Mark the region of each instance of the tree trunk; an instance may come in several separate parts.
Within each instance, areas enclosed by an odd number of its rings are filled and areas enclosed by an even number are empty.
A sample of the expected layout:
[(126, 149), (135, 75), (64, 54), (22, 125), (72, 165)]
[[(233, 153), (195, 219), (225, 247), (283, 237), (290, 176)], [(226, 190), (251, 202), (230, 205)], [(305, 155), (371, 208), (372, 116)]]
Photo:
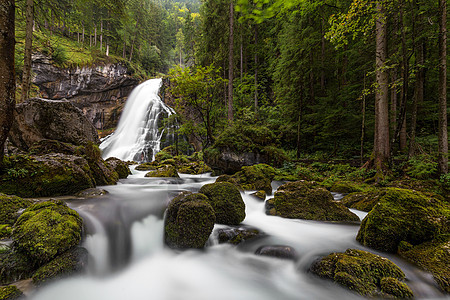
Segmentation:
[(438, 146), (438, 167), (440, 174), (448, 174), (448, 144), (447, 121), (447, 85), (446, 46), (446, 0), (439, 0), (439, 76), (439, 111)]
[(325, 20), (323, 19), (322, 18), (321, 36), (322, 34), (321, 41), (321, 78), (320, 80), (322, 94), (325, 90), (325, 28)]
[(23, 71), (22, 90), (22, 95), (21, 100), (22, 102), (28, 99), (29, 95), (31, 80), (32, 49), (33, 31), (33, 8), (34, 0), (27, 0), (26, 7), (26, 35), (25, 40), (24, 63)]
[(258, 59), (257, 50), (256, 50), (258, 46), (258, 33), (256, 25), (255, 28), (254, 38), (255, 42), (255, 48), (254, 61), (255, 65), (254, 82), (254, 90), (255, 88), (254, 97), (254, 102), (255, 114), (256, 112), (257, 114), (259, 105), (258, 100), (259, 95), (258, 94)]
[(137, 18), (135, 28), (135, 33), (131, 46), (129, 62), (133, 61), (132, 60), (133, 53), (134, 49), (134, 45), (137, 38), (138, 33), (137, 30), (139, 22), (139, 18)]
[(98, 45), (97, 44), (97, 26), (95, 26), (94, 31), (94, 46)]
[(394, 67), (391, 71), (391, 86), (392, 84), (391, 91), (391, 97), (390, 95), (391, 102), (390, 117), (391, 115), (390, 122), (390, 127), (391, 129), (390, 134), (395, 135), (397, 124), (397, 87), (396, 83), (397, 79), (397, 69)]
[(2, 35), (0, 39), (0, 65), (2, 66), (0, 69), (0, 167), (3, 165), (4, 145), (13, 121), (13, 114), (15, 103), (15, 70), (14, 62), (15, 40), (15, 4), (13, 0), (0, 0), (0, 11), (2, 12), (0, 15), (0, 31)]
[(234, 65), (233, 61), (234, 43), (234, 7), (233, 0), (230, 0), (230, 4), (229, 11), (230, 14), (229, 19), (229, 47), (228, 82), (228, 122), (231, 124), (233, 121), (233, 75)]
[(103, 20), (101, 21), (100, 36), (100, 52), (102, 51), (103, 43)]
[(389, 139), (389, 126), (388, 93), (388, 75), (385, 67), (387, 50), (387, 32), (385, 8), (383, 6), (381, 0), (378, 0), (376, 4), (377, 13), (376, 26), (376, 79), (377, 87), (375, 97), (375, 125), (374, 148), (374, 163), (378, 174), (386, 168), (386, 164), (390, 156)]
[[(364, 147), (365, 133), (365, 129), (366, 109), (366, 98), (365, 93), (363, 93), (362, 111), (362, 120), (361, 129), (360, 148), (360, 161), (361, 165), (363, 165), (364, 153)], [(364, 88), (364, 91), (366, 88), (366, 74), (364, 74), (363, 84)]]

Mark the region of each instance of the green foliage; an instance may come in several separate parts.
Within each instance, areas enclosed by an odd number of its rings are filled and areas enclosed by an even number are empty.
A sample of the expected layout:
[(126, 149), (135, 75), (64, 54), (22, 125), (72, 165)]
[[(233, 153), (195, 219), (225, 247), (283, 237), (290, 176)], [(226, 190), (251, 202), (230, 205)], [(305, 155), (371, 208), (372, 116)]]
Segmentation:
[(23, 294), (16, 286), (12, 285), (8, 286), (6, 286), (0, 287), (0, 299), (3, 300), (10, 300), (22, 298)]
[(408, 162), (407, 174), (412, 177), (419, 179), (425, 179), (434, 178), (437, 173), (437, 162), (431, 159), (431, 157), (426, 155), (421, 155), (423, 156), (418, 156), (411, 158)]

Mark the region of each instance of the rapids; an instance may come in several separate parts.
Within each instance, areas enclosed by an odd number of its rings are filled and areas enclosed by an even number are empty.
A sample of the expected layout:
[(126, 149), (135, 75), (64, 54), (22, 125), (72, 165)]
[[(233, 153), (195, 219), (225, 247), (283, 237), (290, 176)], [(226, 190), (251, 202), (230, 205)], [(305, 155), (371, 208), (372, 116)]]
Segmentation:
[[(355, 241), (358, 225), (287, 219), (265, 215), (264, 203), (251, 196), (249, 192), (242, 193), (246, 206), (246, 216), (243, 225), (259, 228), (266, 235), (237, 246), (218, 243), (214, 231), (205, 250), (174, 251), (163, 246), (163, 215), (168, 202), (180, 191), (196, 191), (204, 184), (212, 182), (216, 179), (207, 174), (194, 176), (182, 175), (180, 179), (144, 178), (145, 173), (133, 170), (133, 174), (115, 186), (104, 186), (109, 194), (95, 198), (68, 200), (69, 206), (77, 210), (85, 221), (85, 234), (84, 245), (91, 255), (88, 273), (60, 280), (39, 289), (29, 296), (34, 300), (126, 300), (164, 300), (193, 299), (197, 300), (232, 299), (252, 300), (315, 299), (361, 299), (363, 298), (329, 281), (321, 279), (309, 273), (308, 269), (312, 262), (320, 256), (336, 251), (344, 251), (349, 247), (368, 250)], [(411, 288), (418, 299), (432, 299), (445, 298), (434, 285), (430, 275), (419, 270), (393, 255), (381, 254), (392, 260), (404, 270)], [(294, 247), (300, 257), (296, 262), (254, 255), (255, 250), (264, 245), (288, 245)], [(279, 184), (274, 182), (272, 186), (276, 189)], [(363, 218), (365, 213), (357, 212)], [(215, 230), (224, 226), (216, 225)]]

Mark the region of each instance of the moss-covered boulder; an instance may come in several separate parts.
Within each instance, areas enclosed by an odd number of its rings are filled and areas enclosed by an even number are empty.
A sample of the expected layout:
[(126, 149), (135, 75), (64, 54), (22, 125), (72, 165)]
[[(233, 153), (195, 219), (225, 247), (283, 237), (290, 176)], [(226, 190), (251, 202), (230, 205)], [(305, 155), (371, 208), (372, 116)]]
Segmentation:
[(13, 195), (12, 196), (3, 194), (0, 193), (0, 224), (6, 224), (13, 225), (19, 216), (21, 211), (33, 204), (33, 202)]
[(179, 176), (177, 170), (174, 166), (170, 165), (160, 165), (156, 169), (145, 174), (145, 177), (174, 177), (179, 178)]
[(269, 214), (287, 218), (326, 221), (359, 221), (358, 217), (347, 209), (344, 205), (339, 202), (334, 201), (330, 192), (313, 182), (299, 181), (287, 183), (279, 187), (273, 198), (269, 200), (266, 206), (268, 209)]
[(379, 189), (365, 192), (354, 192), (347, 195), (342, 199), (342, 202), (345, 206), (363, 211), (368, 212), (373, 208), (386, 193), (386, 189)]
[(203, 248), (205, 245), (213, 229), (215, 221), (215, 214), (205, 195), (197, 193), (183, 192), (171, 200), (167, 209), (165, 220), (165, 243), (171, 248), (177, 249), (196, 248)]
[(429, 241), (438, 235), (450, 232), (450, 208), (448, 203), (445, 203), (434, 197), (428, 197), (421, 193), (416, 191), (393, 188), (388, 188), (385, 195), (381, 197), (379, 201), (363, 220), (357, 236), (357, 241), (364, 245), (378, 250), (396, 253), (400, 242), (404, 241), (414, 245), (418, 245), (424, 242)]
[(8, 284), (31, 277), (36, 268), (32, 259), (28, 257), (24, 254), (13, 250), (10, 250), (0, 254), (0, 284)]
[(236, 178), (231, 175), (224, 174), (219, 176), (218, 176), (215, 181), (216, 183), (221, 182), (227, 182), (231, 183), (237, 187), (240, 191), (244, 191), (244, 190), (240, 185), (237, 180), (237, 178)]
[(266, 198), (266, 192), (263, 190), (259, 190), (261, 191), (257, 191), (251, 194), (253, 196), (260, 200), (264, 201)]
[(179, 163), (178, 171), (181, 173), (197, 175), (209, 172), (212, 172), (212, 169), (202, 161), (197, 161), (199, 162), (191, 162), (180, 164)]
[(136, 169), (134, 170), (145, 171), (156, 170), (159, 164), (155, 161), (151, 162), (148, 162), (140, 164), (134, 168)]
[(10, 237), (12, 233), (12, 227), (10, 225), (6, 224), (1, 224), (0, 227), (0, 239), (2, 239)]
[(410, 288), (405, 284), (398, 280), (403, 280), (405, 276), (402, 270), (391, 261), (382, 257), (365, 251), (352, 249), (348, 249), (343, 253), (333, 253), (320, 259), (313, 263), (310, 269), (311, 272), (321, 277), (330, 279), (364, 296), (375, 297), (382, 296), (401, 298), (412, 298), (413, 294)]
[(87, 265), (88, 257), (88, 253), (86, 249), (81, 247), (74, 247), (51, 261), (38, 269), (32, 277), (32, 280), (35, 285), (40, 285), (55, 279), (57, 279), (85, 271)]
[(8, 286), (6, 286), (0, 287), (0, 300), (10, 300), (19, 299), (23, 294), (16, 286), (12, 285)]
[(416, 246), (402, 242), (399, 247), (399, 254), (412, 263), (433, 274), (434, 278), (443, 291), (450, 294), (450, 234), (440, 236), (431, 241), (426, 242)]
[(271, 182), (276, 174), (276, 172), (274, 168), (266, 164), (258, 164), (251, 166), (246, 166), (242, 167), (241, 171), (237, 173), (233, 176), (244, 190), (264, 190), (268, 194), (272, 194)]
[(119, 179), (124, 179), (128, 177), (131, 173), (131, 172), (127, 163), (119, 159), (114, 157), (111, 157), (105, 160), (106, 166), (110, 169), (114, 171), (119, 175)]
[(358, 185), (353, 182), (343, 181), (338, 181), (340, 182), (336, 182), (331, 186), (330, 191), (333, 192), (341, 193), (346, 194), (356, 192), (361, 192), (362, 190), (362, 188)]
[(241, 227), (239, 228), (224, 228), (218, 229), (216, 233), (219, 243), (228, 243), (233, 245), (237, 245), (242, 243), (248, 240), (263, 236), (262, 233), (256, 228)]
[(207, 196), (208, 201), (214, 210), (216, 218), (216, 223), (231, 225), (237, 225), (245, 219), (245, 204), (237, 187), (230, 183), (226, 182), (222, 182), (218, 183), (214, 183), (203, 185), (199, 192)]
[(35, 204), (26, 209), (18, 219), (14, 226), (13, 237), (15, 248), (29, 257), (38, 265), (44, 264), (73, 247), (78, 245), (81, 239), (82, 225), (82, 220), (76, 211), (72, 210), (63, 202), (59, 200), (54, 200)]
[(173, 158), (176, 154), (176, 148), (173, 146), (169, 146), (164, 148), (157, 153), (155, 155), (155, 160), (157, 163), (161, 163), (165, 160), (169, 159), (173, 159)]

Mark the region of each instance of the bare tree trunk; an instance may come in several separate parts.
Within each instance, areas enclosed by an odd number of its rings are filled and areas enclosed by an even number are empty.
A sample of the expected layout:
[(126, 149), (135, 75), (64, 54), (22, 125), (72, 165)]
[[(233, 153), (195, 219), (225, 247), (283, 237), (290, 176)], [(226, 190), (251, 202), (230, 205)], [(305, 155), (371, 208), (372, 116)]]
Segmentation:
[(97, 44), (97, 26), (95, 26), (94, 31), (94, 46), (98, 45)]
[(102, 51), (103, 43), (103, 20), (101, 20), (100, 35), (100, 52)]
[(231, 124), (233, 121), (233, 78), (234, 62), (233, 58), (234, 46), (234, 7), (233, 0), (230, 0), (230, 4), (229, 11), (230, 14), (229, 19), (229, 59), (228, 70), (228, 122)]
[[(366, 108), (366, 100), (365, 93), (363, 93), (362, 112), (362, 119), (361, 130), (360, 149), (360, 161), (361, 165), (363, 165), (364, 153), (364, 148), (365, 132), (365, 128)], [(366, 74), (364, 74), (363, 85), (365, 91), (366, 85)]]
[(390, 117), (391, 115), (390, 123), (390, 127), (391, 129), (390, 134), (395, 135), (395, 131), (397, 126), (397, 88), (396, 84), (397, 78), (397, 70), (398, 69), (394, 68), (391, 71), (391, 86), (392, 84), (391, 91), (391, 97), (390, 95), (391, 102)]
[(256, 51), (258, 44), (258, 31), (256, 25), (255, 26), (255, 30), (254, 34), (255, 46), (254, 63), (255, 65), (254, 82), (254, 90), (255, 88), (254, 97), (254, 103), (255, 113), (257, 113), (259, 105), (258, 100), (259, 95), (258, 94), (258, 58), (257, 49)]
[(387, 37), (386, 14), (381, 0), (378, 0), (376, 4), (377, 13), (376, 26), (376, 77), (377, 87), (375, 97), (375, 126), (374, 149), (374, 162), (378, 174), (385, 169), (390, 156), (389, 137), (389, 109), (388, 94), (389, 90), (388, 85), (388, 75), (385, 67), (387, 51)]
[(25, 101), (29, 96), (30, 87), (31, 81), (32, 48), (33, 32), (33, 15), (34, 17), (33, 10), (34, 0), (27, 0), (26, 7), (26, 34), (25, 41), (24, 62), (22, 84), (22, 93), (21, 102)]
[(15, 72), (14, 63), (15, 41), (15, 5), (14, 0), (0, 0), (0, 7), (0, 31), (2, 35), (0, 39), (0, 65), (2, 66), (0, 69), (0, 167), (3, 165), (4, 145), (13, 121), (13, 114), (15, 103)]
[(447, 57), (446, 42), (446, 35), (447, 31), (446, 24), (446, 0), (439, 0), (439, 72), (439, 111), (438, 146), (438, 166), (440, 174), (448, 174), (448, 143), (447, 120), (447, 70), (446, 61)]
[(325, 90), (325, 65), (324, 67), (325, 61), (325, 34), (324, 30), (325, 26), (325, 21), (326, 20), (322, 19), (321, 36), (322, 34), (321, 43), (321, 77), (320, 81), (321, 87), (321, 91), (324, 92)]
[(83, 23), (82, 28), (82, 41), (84, 44), (85, 40), (85, 28)]

